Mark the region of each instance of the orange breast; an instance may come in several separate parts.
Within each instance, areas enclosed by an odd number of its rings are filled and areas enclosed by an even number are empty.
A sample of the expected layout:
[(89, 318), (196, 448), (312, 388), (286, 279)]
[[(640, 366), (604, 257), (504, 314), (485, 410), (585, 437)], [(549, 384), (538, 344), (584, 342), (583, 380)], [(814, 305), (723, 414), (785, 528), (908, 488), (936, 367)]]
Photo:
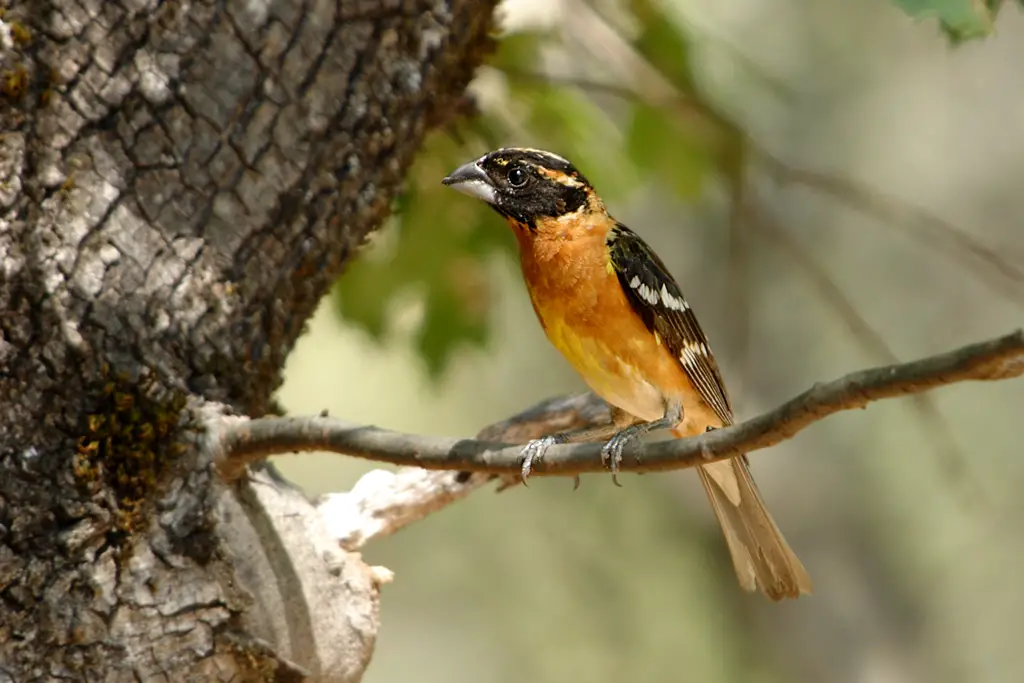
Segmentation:
[(685, 431), (701, 429), (714, 421), (679, 363), (633, 311), (609, 262), (602, 232), (594, 230), (594, 234), (561, 234), (556, 230), (534, 235), (520, 235), (521, 266), (534, 308), (548, 338), (596, 393), (610, 403), (644, 420), (654, 420), (663, 417), (666, 400), (683, 400)]

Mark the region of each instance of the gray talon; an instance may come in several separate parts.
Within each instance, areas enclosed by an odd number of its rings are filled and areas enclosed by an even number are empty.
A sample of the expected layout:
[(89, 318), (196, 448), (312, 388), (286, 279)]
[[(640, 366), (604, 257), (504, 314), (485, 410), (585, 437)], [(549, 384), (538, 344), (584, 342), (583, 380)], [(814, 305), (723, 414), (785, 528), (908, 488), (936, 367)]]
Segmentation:
[(561, 442), (556, 436), (548, 436), (530, 441), (523, 449), (521, 455), (521, 478), (524, 485), (527, 485), (526, 480), (530, 475), (534, 463), (542, 458), (547, 449)]
[(602, 461), (608, 468), (611, 472), (613, 484), (617, 486), (621, 486), (617, 479), (618, 466), (621, 461), (621, 449), (615, 436), (613, 436), (602, 448)]
[(618, 467), (622, 460), (622, 453), (626, 446), (643, 435), (642, 429), (637, 429), (633, 427), (627, 427), (611, 437), (602, 449), (602, 460), (611, 472), (613, 484), (622, 487), (617, 478)]

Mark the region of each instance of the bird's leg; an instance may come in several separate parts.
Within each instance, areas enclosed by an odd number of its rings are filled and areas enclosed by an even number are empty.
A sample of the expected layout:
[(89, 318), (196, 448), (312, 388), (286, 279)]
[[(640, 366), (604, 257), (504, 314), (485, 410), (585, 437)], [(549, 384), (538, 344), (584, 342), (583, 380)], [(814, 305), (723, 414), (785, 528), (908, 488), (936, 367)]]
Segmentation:
[[(554, 445), (604, 440), (615, 433), (616, 425), (611, 424), (587, 429), (562, 432), (529, 441), (521, 453), (521, 478), (525, 486), (534, 463), (542, 458), (547, 449)], [(577, 474), (574, 478), (574, 491), (579, 485), (579, 477)]]
[(617, 486), (621, 486), (617, 479), (618, 466), (622, 459), (622, 453), (626, 446), (640, 439), (647, 434), (653, 431), (675, 427), (682, 421), (683, 413), (682, 403), (678, 401), (673, 401), (665, 403), (665, 412), (662, 418), (649, 422), (643, 422), (630, 425), (616, 432), (607, 442), (602, 449), (602, 459), (611, 471), (613, 483)]

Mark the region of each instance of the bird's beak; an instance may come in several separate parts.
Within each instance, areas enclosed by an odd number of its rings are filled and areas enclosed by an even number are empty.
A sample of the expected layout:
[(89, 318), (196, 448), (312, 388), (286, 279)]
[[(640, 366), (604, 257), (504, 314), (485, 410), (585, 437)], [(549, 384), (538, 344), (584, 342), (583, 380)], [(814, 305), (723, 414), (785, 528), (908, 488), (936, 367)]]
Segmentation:
[(478, 161), (473, 161), (458, 168), (442, 180), (443, 184), (465, 194), (493, 205), (496, 201), (495, 190), (488, 176), (480, 166)]

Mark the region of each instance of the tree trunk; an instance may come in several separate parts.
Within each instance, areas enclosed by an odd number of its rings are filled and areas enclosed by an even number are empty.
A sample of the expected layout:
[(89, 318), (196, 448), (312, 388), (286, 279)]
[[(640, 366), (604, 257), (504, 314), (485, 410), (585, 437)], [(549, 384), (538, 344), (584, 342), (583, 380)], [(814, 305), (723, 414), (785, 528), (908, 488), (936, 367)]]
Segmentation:
[(0, 21), (0, 378), (0, 681), (359, 680), (370, 657), (377, 626), (377, 574), (357, 557), (324, 543), (305, 499), (264, 472), (237, 486), (222, 485), (204, 453), (201, 417), (219, 406), (252, 416), (270, 413), (283, 362), (316, 305), (369, 232), (381, 223), (425, 132), (455, 114), (474, 68), (490, 48), (492, 2), (468, 0), (15, 0)]

